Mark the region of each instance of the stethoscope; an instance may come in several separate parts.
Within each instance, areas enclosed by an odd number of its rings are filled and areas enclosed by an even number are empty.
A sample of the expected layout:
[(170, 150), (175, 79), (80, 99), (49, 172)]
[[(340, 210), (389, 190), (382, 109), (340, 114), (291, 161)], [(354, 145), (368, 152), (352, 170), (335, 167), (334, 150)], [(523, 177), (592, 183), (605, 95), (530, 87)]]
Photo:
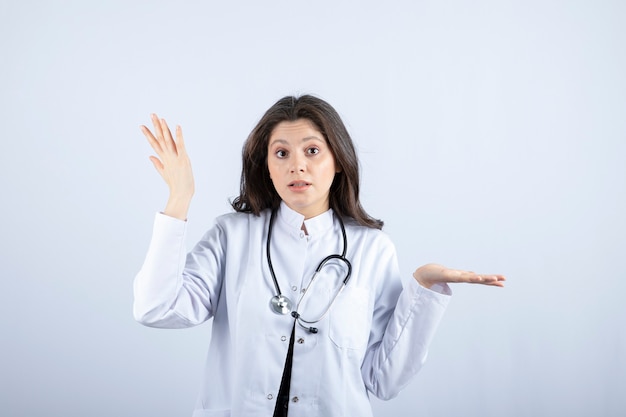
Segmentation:
[[(292, 316), (301, 327), (312, 333), (317, 333), (318, 329), (312, 325), (322, 320), (327, 314), (335, 301), (347, 284), (350, 278), (352, 268), (351, 264), (345, 256), (347, 249), (347, 239), (344, 224), (340, 216), (335, 216), (338, 218), (341, 228), (343, 240), (343, 250), (341, 255), (337, 254), (333, 254), (326, 257), (319, 263), (307, 286), (304, 290), (296, 306), (296, 309), (292, 311), (292, 301), (281, 292), (272, 264), (270, 250), (270, 245), (276, 210), (272, 210), (268, 228), (267, 245), (266, 251), (268, 264), (276, 292), (277, 294), (270, 299), (270, 308), (274, 313), (284, 315), (291, 313)], [(326, 309), (319, 318), (312, 320), (307, 320), (303, 319), (298, 311), (305, 296), (310, 290), (312, 284), (318, 274), (328, 261), (335, 259), (345, 263), (347, 270), (341, 286), (332, 299)]]

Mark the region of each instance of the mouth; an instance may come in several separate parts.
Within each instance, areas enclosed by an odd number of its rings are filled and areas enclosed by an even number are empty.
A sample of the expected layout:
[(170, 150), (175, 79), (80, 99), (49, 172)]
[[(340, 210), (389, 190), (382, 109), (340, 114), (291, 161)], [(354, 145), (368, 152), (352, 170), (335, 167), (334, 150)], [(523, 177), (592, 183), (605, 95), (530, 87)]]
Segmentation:
[(309, 186), (311, 184), (305, 181), (294, 181), (290, 183), (289, 182), (288, 186), (297, 188)]

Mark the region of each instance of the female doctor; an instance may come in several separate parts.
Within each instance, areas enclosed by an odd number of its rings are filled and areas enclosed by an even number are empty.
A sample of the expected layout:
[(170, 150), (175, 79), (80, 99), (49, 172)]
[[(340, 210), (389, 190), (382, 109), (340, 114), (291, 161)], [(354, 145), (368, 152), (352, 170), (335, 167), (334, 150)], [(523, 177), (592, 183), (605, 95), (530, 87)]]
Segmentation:
[(473, 273), (430, 264), (418, 268), (403, 289), (394, 246), (381, 230), (383, 222), (368, 216), (359, 202), (359, 166), (353, 143), (337, 112), (324, 100), (307, 95), (299, 97), (285, 97), (274, 104), (263, 116), (244, 144), (240, 195), (231, 202), (235, 212), (218, 217), (215, 224), (186, 256), (185, 244), (186, 218), (194, 191), (194, 180), (180, 125), (173, 136), (165, 120), (152, 115), (153, 131), (142, 125), (142, 132), (157, 155), (149, 158), (170, 189), (164, 212), (156, 214), (151, 243), (144, 263), (134, 282), (134, 316), (143, 325), (165, 328), (193, 327), (213, 317), (213, 332), (194, 417), (259, 416), (320, 416), (371, 417), (370, 393), (382, 399), (394, 398), (424, 364), (430, 342), (451, 295), (448, 283), (463, 282), (503, 287), (504, 276)]

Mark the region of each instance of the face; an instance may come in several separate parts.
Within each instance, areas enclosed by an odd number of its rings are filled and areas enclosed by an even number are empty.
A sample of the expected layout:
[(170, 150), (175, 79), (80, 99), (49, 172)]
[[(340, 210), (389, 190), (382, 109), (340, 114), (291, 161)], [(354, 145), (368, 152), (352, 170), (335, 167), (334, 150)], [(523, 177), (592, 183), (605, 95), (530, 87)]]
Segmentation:
[(335, 175), (338, 171), (334, 157), (324, 137), (308, 119), (299, 119), (292, 122), (281, 122), (273, 130), (268, 143), (268, 156), (267, 161), (270, 177), (277, 192), (287, 206), (305, 216), (305, 220), (318, 215), (329, 209), (329, 191)]

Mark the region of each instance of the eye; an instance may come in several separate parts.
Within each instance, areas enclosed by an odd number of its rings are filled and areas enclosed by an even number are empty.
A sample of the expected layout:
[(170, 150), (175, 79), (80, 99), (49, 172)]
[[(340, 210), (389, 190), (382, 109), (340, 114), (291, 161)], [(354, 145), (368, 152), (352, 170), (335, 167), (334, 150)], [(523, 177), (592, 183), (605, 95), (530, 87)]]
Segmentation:
[(287, 155), (287, 151), (280, 149), (276, 151), (275, 154), (278, 158), (285, 158)]
[(315, 155), (319, 153), (320, 152), (319, 148), (313, 147), (311, 147), (306, 150), (307, 154), (311, 155)]

